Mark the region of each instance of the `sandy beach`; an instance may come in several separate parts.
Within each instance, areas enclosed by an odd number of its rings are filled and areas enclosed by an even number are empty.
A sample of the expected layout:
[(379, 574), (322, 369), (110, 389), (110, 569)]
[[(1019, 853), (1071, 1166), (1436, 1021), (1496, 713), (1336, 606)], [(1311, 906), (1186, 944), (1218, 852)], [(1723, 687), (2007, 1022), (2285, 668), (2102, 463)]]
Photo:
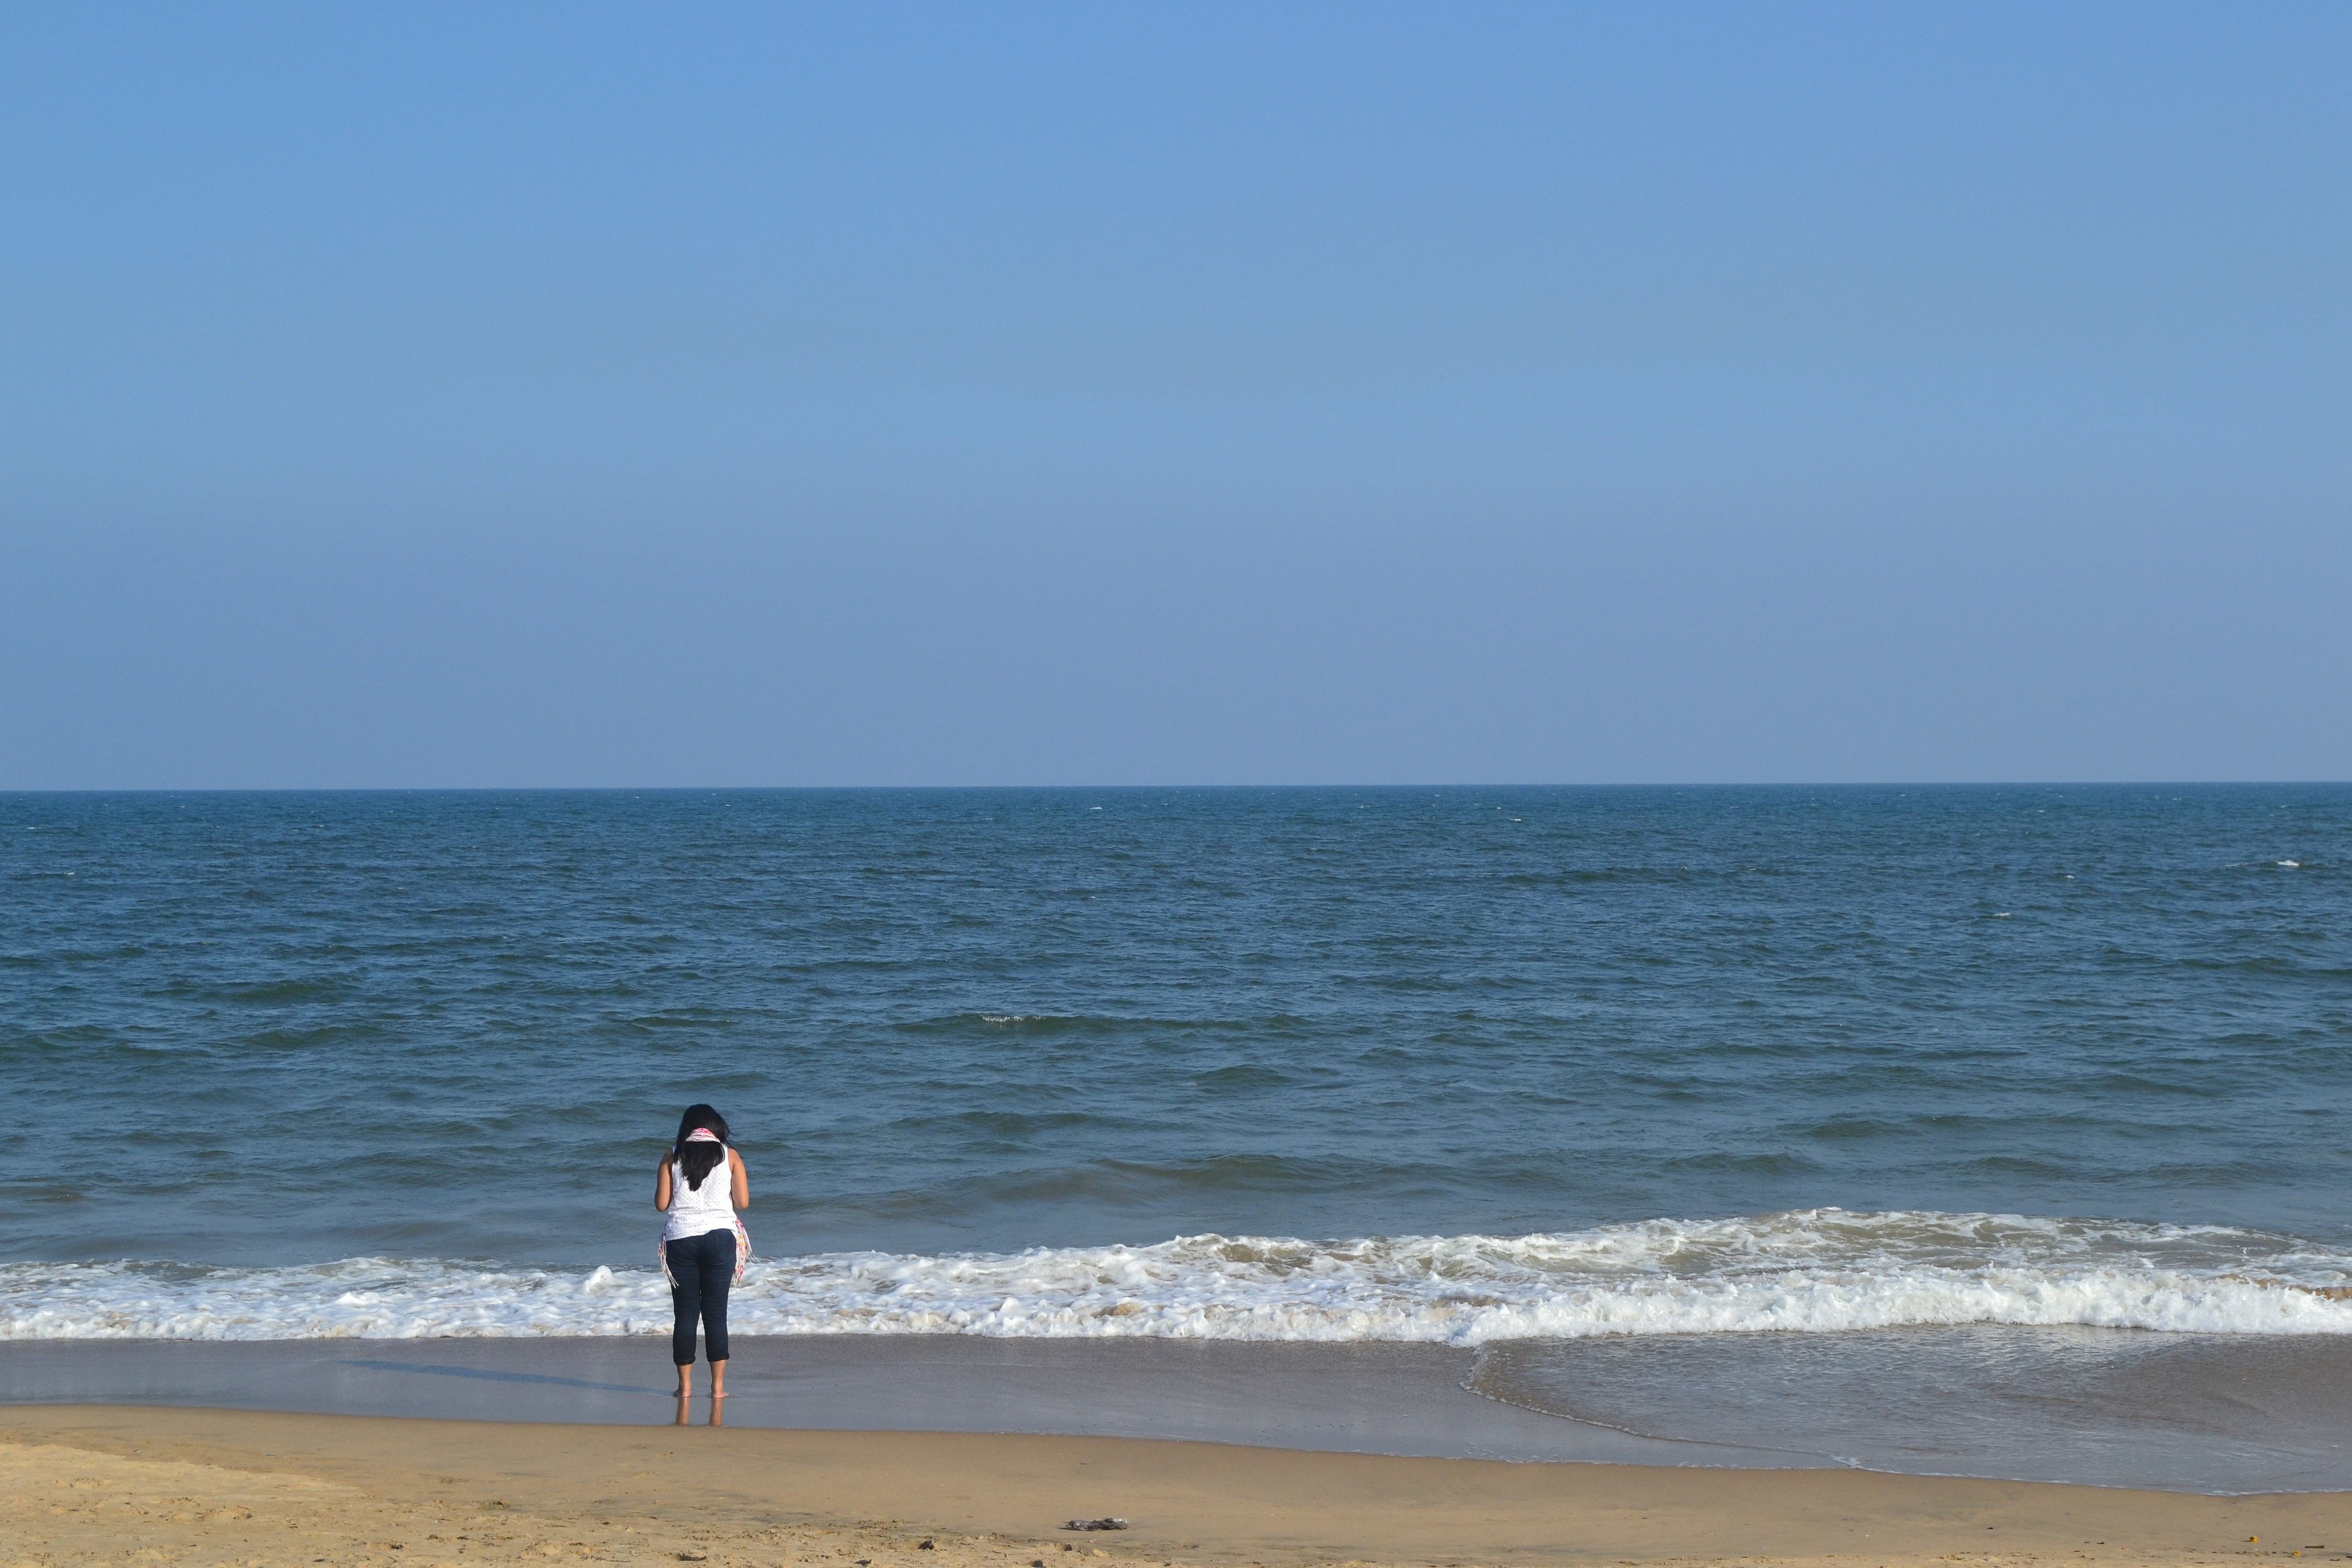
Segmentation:
[[(2352, 1493), (2230, 1497), (1854, 1472), (1538, 1464), (1275, 1450), (1213, 1444), (1063, 1436), (526, 1425), (126, 1406), (14, 1406), (0, 1412), (0, 1568), (111, 1563), (425, 1565), (583, 1559), (628, 1563), (801, 1564), (866, 1568), (1034, 1568), (1037, 1563), (1305, 1564), (1713, 1562), (1874, 1563), (2202, 1563), (2352, 1556)], [(1076, 1533), (1064, 1521), (1110, 1514), (1132, 1521), (1124, 1531)]]

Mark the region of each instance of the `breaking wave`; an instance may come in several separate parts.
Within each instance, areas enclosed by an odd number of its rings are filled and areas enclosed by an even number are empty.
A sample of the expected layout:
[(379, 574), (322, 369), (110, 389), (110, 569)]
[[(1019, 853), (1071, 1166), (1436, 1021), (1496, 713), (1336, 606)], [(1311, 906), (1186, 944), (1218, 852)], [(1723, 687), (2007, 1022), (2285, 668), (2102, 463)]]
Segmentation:
[[(756, 1260), (732, 1299), (731, 1327), (748, 1334), (940, 1333), (1052, 1338), (1139, 1336), (1256, 1341), (1481, 1342), (1531, 1338), (1848, 1330), (1973, 1323), (2092, 1326), (2208, 1333), (2352, 1333), (2352, 1256), (2289, 1237), (2236, 1228), (2004, 1215), (1819, 1209), (1744, 1218), (1654, 1221), (1512, 1237), (1471, 1235), (1323, 1241), (1199, 1235), (1155, 1244), (947, 1255), (841, 1253)], [(505, 1267), (477, 1262), (357, 1258), (300, 1267), (238, 1268), (134, 1261), (0, 1265), (0, 1338), (238, 1340), (623, 1335), (668, 1331), (668, 1290), (654, 1269)]]

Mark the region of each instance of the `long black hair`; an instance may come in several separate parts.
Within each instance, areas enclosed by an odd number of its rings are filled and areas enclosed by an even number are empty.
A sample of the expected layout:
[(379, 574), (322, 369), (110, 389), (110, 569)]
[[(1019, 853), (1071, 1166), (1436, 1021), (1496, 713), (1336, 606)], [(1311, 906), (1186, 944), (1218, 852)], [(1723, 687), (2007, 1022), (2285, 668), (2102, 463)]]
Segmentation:
[[(730, 1129), (725, 1120), (710, 1104), (698, 1103), (688, 1108), (682, 1116), (671, 1157), (680, 1165), (689, 1189), (698, 1191), (701, 1182), (722, 1159), (730, 1142)], [(689, 1134), (699, 1128), (714, 1133), (719, 1142), (688, 1142)]]

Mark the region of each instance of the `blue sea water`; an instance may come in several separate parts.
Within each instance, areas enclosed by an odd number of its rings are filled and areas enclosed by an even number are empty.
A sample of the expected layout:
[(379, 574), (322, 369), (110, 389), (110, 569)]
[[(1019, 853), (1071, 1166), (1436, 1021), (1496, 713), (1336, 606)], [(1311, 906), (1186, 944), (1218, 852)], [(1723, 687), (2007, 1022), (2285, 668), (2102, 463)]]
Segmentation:
[(1451, 1339), (1996, 1322), (2296, 1333), (2352, 1331), (2352, 1307), (2314, 1293), (2352, 1279), (2352, 787), (1094, 790), (14, 795), (0, 807), (0, 1336), (640, 1332), (663, 1312), (651, 1263), (653, 1165), (689, 1100), (724, 1110), (752, 1172), (757, 1274), (740, 1309), (770, 1329)]

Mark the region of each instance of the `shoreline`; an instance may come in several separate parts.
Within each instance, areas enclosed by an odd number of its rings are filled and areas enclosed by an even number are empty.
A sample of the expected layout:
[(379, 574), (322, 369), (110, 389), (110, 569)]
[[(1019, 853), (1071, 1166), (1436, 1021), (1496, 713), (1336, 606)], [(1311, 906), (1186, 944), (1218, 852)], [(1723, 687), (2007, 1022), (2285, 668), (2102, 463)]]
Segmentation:
[[(1271, 1448), (1524, 1461), (1774, 1469), (1822, 1468), (2236, 1495), (2352, 1490), (2352, 1453), (2341, 1420), (2352, 1405), (2352, 1340), (2169, 1335), (2127, 1330), (1920, 1329), (1844, 1334), (1664, 1336), (1454, 1347), (1372, 1342), (1334, 1344), (1156, 1339), (1025, 1340), (950, 1335), (737, 1336), (728, 1419), (736, 1427), (1026, 1434), (1197, 1441)], [(569, 1425), (667, 1426), (676, 1408), (665, 1340), (642, 1336), (295, 1341), (0, 1341), (0, 1405), (182, 1406)]]
[[(2249, 1564), (2255, 1559), (2352, 1558), (2352, 1492), (2229, 1497), (1832, 1469), (1789, 1470), (1531, 1463), (1338, 1453), (1131, 1438), (699, 1426), (656, 1428), (96, 1405), (0, 1406), (0, 1562), (62, 1565), (138, 1560), (254, 1565), (364, 1563), (429, 1568), (469, 1563), (572, 1559), (879, 1568), (1032, 1568), (1035, 1562), (1129, 1565), (1695, 1562)], [(1108, 1514), (1132, 1521), (1125, 1531), (1075, 1534), (1063, 1521)]]
[[(1479, 1352), (1431, 1345), (1241, 1343), (1172, 1340), (1022, 1341), (959, 1336), (735, 1336), (727, 1416), (735, 1427), (970, 1433), (1167, 1439), (1301, 1450), (1540, 1461), (1790, 1468), (1834, 1463), (1825, 1457), (1763, 1445), (1654, 1438), (1512, 1405), (1467, 1387)], [(666, 1338), (621, 1339), (210, 1342), (137, 1341), (0, 1342), (0, 1405), (88, 1405), (222, 1407), (301, 1413), (585, 1425), (661, 1426), (674, 1419)]]

